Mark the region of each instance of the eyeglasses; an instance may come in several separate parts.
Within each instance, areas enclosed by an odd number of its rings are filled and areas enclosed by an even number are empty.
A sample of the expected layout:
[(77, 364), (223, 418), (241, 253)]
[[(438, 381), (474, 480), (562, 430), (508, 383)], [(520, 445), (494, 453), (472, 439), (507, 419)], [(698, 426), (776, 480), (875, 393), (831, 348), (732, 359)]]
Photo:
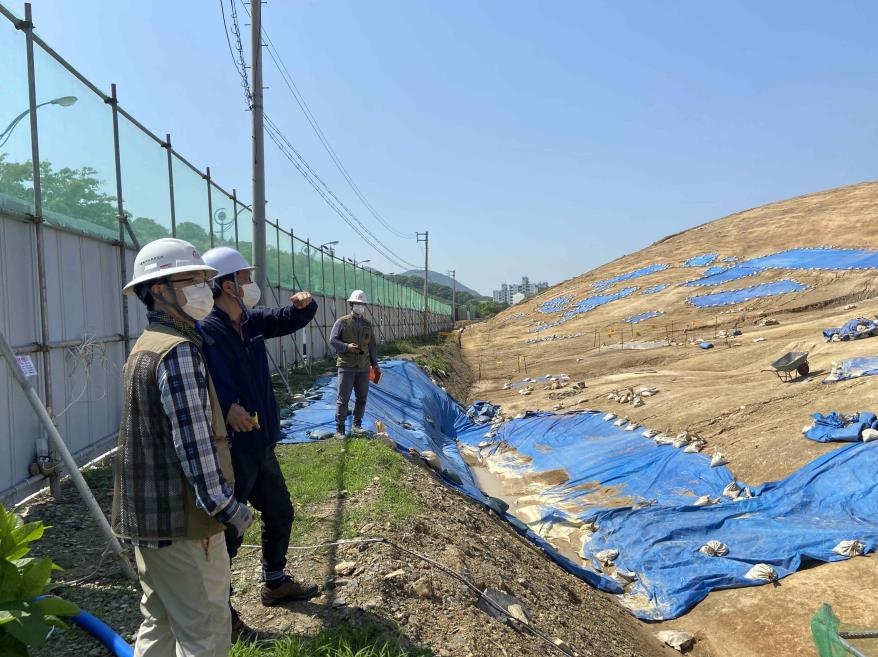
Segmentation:
[(166, 279), (166, 282), (175, 288), (192, 287), (199, 289), (206, 287), (208, 284), (207, 280), (203, 277), (192, 277), (184, 279)]

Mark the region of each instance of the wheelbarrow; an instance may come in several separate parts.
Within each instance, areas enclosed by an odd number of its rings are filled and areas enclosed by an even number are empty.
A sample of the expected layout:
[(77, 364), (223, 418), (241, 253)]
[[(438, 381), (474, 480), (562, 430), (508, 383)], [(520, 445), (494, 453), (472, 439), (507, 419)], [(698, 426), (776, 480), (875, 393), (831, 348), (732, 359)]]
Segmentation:
[(773, 372), (779, 377), (781, 381), (788, 382), (792, 381), (800, 376), (807, 376), (810, 370), (808, 359), (808, 352), (791, 351), (770, 364), (771, 370), (763, 370)]

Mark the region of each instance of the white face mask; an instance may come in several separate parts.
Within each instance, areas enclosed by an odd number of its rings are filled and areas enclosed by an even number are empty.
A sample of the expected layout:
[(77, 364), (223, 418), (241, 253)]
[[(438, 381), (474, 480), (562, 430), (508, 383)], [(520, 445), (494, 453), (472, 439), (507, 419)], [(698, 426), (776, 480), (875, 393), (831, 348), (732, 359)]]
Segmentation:
[(354, 304), (353, 303), (352, 308), (353, 313), (359, 315), (363, 315), (365, 311), (365, 305), (358, 304)]
[(244, 305), (248, 308), (252, 308), (257, 304), (261, 297), (261, 291), (257, 283), (253, 282), (239, 285), (242, 295), (241, 299)]
[(187, 315), (195, 321), (199, 321), (204, 319), (209, 315), (213, 308), (213, 295), (208, 285), (204, 284), (202, 285), (192, 285), (182, 288), (186, 301), (182, 308)]

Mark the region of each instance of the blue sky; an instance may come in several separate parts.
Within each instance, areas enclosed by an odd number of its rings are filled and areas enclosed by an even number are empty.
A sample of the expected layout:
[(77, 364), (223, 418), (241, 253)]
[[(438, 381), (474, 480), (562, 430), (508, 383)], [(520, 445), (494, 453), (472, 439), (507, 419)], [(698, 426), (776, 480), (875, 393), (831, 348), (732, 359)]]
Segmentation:
[[(871, 2), (521, 2), (289, 0), (264, 4), (264, 26), (336, 153), (370, 203), (404, 239), (387, 230), (371, 216), (332, 164), (270, 60), (266, 59), (266, 110), (308, 162), (379, 239), (406, 261), (422, 266), (423, 254), (414, 232), (430, 231), (430, 269), (455, 269), (460, 280), (484, 293), (526, 275), (533, 281), (560, 282), (670, 234), (729, 213), (800, 194), (875, 178), (876, 88), (874, 74), (878, 4)], [(95, 0), (32, 0), (37, 33), (102, 90), (117, 82), (121, 105), (157, 134), (171, 133), (175, 148), (198, 167), (210, 166), (215, 180), (250, 201), (249, 116), (223, 31), (219, 2), (99, 2)], [(315, 243), (338, 240), (337, 252), (389, 272), (401, 271), (369, 247), (331, 210), (269, 141), (266, 146), (268, 215)], [(20, 15), (23, 4), (5, 3)]]

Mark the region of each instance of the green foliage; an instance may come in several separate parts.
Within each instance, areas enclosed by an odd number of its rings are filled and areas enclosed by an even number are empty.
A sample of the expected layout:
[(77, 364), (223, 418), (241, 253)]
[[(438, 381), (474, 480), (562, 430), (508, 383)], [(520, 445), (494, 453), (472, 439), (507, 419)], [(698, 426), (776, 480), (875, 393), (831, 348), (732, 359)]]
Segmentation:
[(461, 307), (466, 310), (470, 310), (473, 314), (475, 318), (484, 318), (491, 317), (495, 315), (508, 307), (508, 304), (507, 304), (491, 300), (487, 301), (470, 301)]
[[(97, 177), (98, 173), (94, 168), (86, 166), (77, 169), (65, 168), (54, 171), (50, 162), (42, 160), (40, 167), (42, 198), (42, 206), (44, 210), (52, 211), (74, 218), (81, 219), (106, 228), (114, 229), (118, 227), (116, 197), (101, 192), (104, 182)], [(19, 163), (6, 161), (6, 153), (0, 155), (0, 192), (31, 203), (33, 199), (33, 169), (30, 161)]]
[(30, 550), (29, 544), (43, 537), (44, 527), (41, 522), (25, 523), (21, 517), (0, 506), (0, 655), (14, 657), (27, 656), (29, 647), (42, 647), (51, 626), (67, 629), (61, 618), (76, 615), (79, 611), (77, 606), (56, 596), (46, 595), (50, 587), (52, 571), (59, 568), (48, 558), (26, 557)]
[[(453, 287), (430, 281), (428, 284), (428, 295), (446, 302), (451, 303), (454, 296), (456, 303), (460, 306), (472, 300), (478, 300), (485, 297), (477, 297), (469, 293), (458, 289), (455, 296)], [(387, 277), (400, 284), (418, 291), (422, 293), (424, 280), (423, 276), (392, 274)]]
[[(469, 293), (458, 290), (455, 298), (459, 314), (467, 310), (476, 318), (485, 318), (493, 316), (509, 306), (504, 303), (496, 302), (485, 297), (477, 297)], [(451, 303), (453, 296), (454, 288), (431, 281), (428, 285), (429, 296)], [(388, 275), (387, 278), (404, 286), (422, 292), (423, 288), (423, 276), (403, 275)]]

